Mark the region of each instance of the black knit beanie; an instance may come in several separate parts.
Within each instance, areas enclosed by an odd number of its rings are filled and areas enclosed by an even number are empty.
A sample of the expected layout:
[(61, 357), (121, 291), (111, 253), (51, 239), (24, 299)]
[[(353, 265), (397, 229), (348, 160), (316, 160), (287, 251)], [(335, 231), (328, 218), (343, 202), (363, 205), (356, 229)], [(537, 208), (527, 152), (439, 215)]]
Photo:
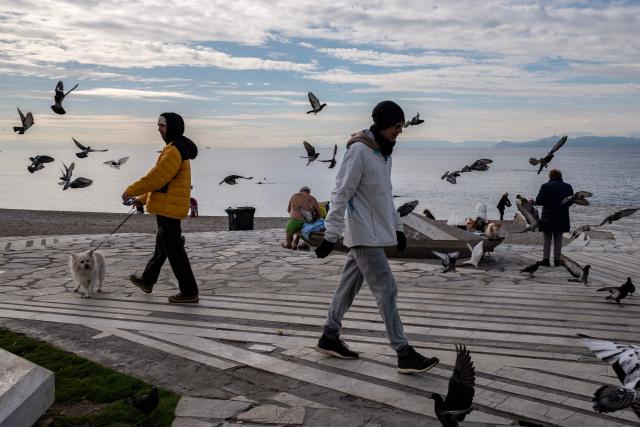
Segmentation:
[(167, 127), (167, 131), (165, 137), (163, 138), (166, 143), (169, 143), (173, 141), (177, 138), (183, 135), (185, 129), (184, 120), (179, 114), (171, 112), (165, 112), (160, 115), (164, 120)]
[(405, 119), (404, 113), (402, 109), (399, 105), (392, 101), (387, 100), (379, 103), (375, 106), (372, 112), (372, 116), (375, 127), (380, 130), (384, 130), (398, 123), (404, 123)]

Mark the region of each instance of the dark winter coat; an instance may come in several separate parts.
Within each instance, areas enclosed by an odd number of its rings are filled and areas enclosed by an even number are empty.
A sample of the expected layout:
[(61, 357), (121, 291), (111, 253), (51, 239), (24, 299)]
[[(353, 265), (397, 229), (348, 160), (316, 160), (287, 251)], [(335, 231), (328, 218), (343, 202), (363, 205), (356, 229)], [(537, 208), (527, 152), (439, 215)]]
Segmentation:
[(510, 201), (508, 198), (508, 196), (503, 195), (499, 201), (497, 208), (500, 212), (501, 211), (505, 210), (505, 207), (510, 207), (512, 206)]
[(546, 183), (542, 185), (536, 199), (536, 205), (543, 205), (542, 215), (539, 224), (539, 230), (545, 232), (566, 232), (570, 231), (569, 204), (562, 205), (562, 200), (567, 197), (573, 195), (573, 191), (572, 186), (562, 181), (562, 178), (552, 178)]

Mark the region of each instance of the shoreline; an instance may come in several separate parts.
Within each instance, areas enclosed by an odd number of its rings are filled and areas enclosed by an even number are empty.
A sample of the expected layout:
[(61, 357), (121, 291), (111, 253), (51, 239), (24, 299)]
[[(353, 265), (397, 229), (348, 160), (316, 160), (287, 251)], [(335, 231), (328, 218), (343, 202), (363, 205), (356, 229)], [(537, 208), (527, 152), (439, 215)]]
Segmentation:
[[(119, 213), (64, 211), (6, 209), (0, 207), (0, 237), (17, 237), (62, 235), (109, 234), (129, 214)], [(200, 216), (195, 218), (187, 217), (181, 222), (182, 232), (227, 231), (229, 226), (228, 216)], [(135, 214), (116, 232), (121, 233), (147, 233), (154, 234), (156, 230), (156, 223), (155, 216), (147, 214), (141, 215)], [(286, 228), (287, 217), (254, 217), (254, 229), (261, 229)]]

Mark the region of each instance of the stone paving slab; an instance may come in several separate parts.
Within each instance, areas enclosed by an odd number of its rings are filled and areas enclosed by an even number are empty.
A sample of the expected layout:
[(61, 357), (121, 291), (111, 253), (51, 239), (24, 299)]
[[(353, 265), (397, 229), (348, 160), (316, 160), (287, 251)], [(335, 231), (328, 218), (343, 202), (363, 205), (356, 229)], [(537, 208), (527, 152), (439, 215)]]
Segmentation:
[[(84, 301), (74, 292), (66, 265), (69, 252), (82, 251), (101, 241), (105, 236), (47, 237), (46, 244), (36, 238), (0, 239), (0, 325), (18, 320), (36, 331), (50, 325), (83, 325), (95, 345), (83, 347), (83, 354), (92, 354), (94, 347), (115, 338), (212, 369), (238, 379), (260, 378), (252, 394), (249, 388), (216, 400), (246, 405), (246, 410), (216, 418), (227, 425), (254, 423), (269, 425), (437, 425), (429, 396), (433, 392), (444, 393), (455, 359), (454, 343), (464, 342), (471, 351), (477, 373), (475, 410), (466, 418), (469, 425), (503, 425), (525, 420), (560, 426), (593, 425), (636, 425), (639, 419), (630, 411), (599, 415), (591, 410), (591, 395), (603, 383), (617, 384), (612, 369), (592, 356), (575, 336), (576, 332), (624, 342), (640, 343), (640, 302), (632, 296), (621, 308), (607, 303), (596, 288), (618, 280), (621, 274), (633, 274), (633, 281), (640, 282), (637, 271), (622, 268), (640, 258), (640, 219), (633, 216), (602, 228), (615, 239), (593, 237), (588, 246), (570, 243), (565, 252), (581, 260), (592, 260), (593, 283), (588, 287), (568, 281), (569, 275), (563, 268), (541, 268), (532, 280), (518, 271), (540, 257), (541, 248), (503, 243), (477, 267), (464, 267), (453, 273), (445, 273), (435, 260), (390, 260), (399, 285), (398, 303), (410, 342), (422, 352), (440, 357), (441, 364), (428, 373), (408, 377), (395, 373), (395, 353), (389, 348), (373, 296), (365, 286), (345, 319), (343, 337), (362, 357), (357, 361), (329, 359), (313, 350), (346, 255), (336, 253), (321, 261), (308, 252), (296, 252), (280, 248), (281, 230), (269, 230), (186, 234), (186, 247), (201, 289), (201, 302), (195, 306), (169, 305), (165, 297), (176, 292), (175, 280), (167, 265), (152, 295), (143, 295), (127, 281), (128, 273), (142, 269), (153, 248), (155, 236), (144, 234), (115, 235), (103, 246), (107, 261), (107, 278), (102, 293)], [(206, 425), (214, 419), (181, 412), (175, 425)], [(574, 218), (574, 226), (594, 221), (592, 213)], [(300, 390), (281, 388), (282, 380)], [(595, 216), (611, 213), (603, 208)]]

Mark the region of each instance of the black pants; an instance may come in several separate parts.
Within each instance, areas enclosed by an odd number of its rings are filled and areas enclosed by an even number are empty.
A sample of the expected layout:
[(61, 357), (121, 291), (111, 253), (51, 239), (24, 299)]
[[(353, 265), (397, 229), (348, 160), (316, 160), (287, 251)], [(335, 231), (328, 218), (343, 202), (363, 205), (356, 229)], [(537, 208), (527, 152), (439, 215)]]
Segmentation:
[(161, 269), (166, 259), (168, 258), (174, 274), (178, 282), (181, 294), (187, 296), (198, 295), (198, 288), (190, 264), (187, 254), (184, 248), (184, 240), (181, 234), (180, 220), (157, 215), (157, 222), (158, 228), (156, 238), (156, 242), (154, 255), (148, 262), (142, 275), (142, 278), (145, 283), (152, 285), (156, 283), (160, 274)]
[(504, 215), (505, 210), (503, 207), (502, 209), (498, 208), (500, 215), (500, 219), (502, 222)]

